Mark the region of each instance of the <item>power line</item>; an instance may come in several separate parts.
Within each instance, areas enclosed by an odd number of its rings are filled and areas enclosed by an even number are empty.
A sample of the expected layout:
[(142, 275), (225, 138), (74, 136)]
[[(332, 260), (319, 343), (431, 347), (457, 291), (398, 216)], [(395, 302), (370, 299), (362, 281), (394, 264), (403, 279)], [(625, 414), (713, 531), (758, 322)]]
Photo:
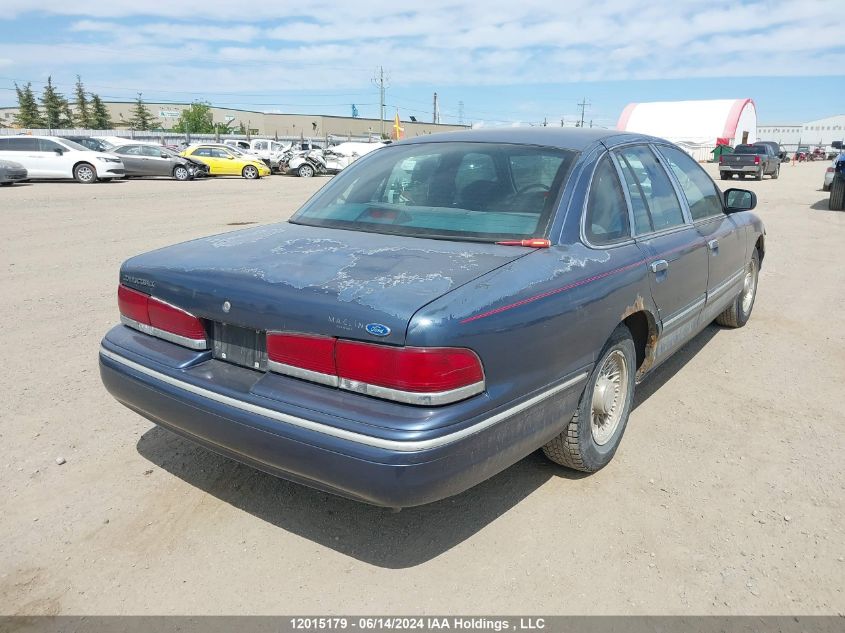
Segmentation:
[(593, 104), (586, 102), (586, 97), (584, 97), (581, 103), (577, 104), (581, 109), (580, 126), (578, 127), (584, 128), (585, 112), (585, 108)]

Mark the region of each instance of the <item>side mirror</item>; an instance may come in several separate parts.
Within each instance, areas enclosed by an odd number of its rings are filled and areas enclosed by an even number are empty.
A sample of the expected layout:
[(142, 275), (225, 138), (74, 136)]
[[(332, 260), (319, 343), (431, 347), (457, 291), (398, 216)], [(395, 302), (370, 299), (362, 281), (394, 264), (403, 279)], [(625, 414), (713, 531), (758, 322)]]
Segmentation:
[(732, 188), (724, 191), (724, 201), (727, 213), (753, 210), (756, 206), (757, 202), (757, 198), (754, 192), (747, 190)]
[(170, 157), (169, 156), (169, 155), (163, 152), (161, 152), (160, 155), (160, 157), (165, 159)]
[(834, 149), (841, 150), (843, 149), (843, 141), (839, 140), (841, 141), (834, 141), (830, 144)]
[(63, 151), (61, 148), (55, 148), (54, 151), (57, 155), (62, 156), (64, 152)]
[(228, 158), (226, 159), (230, 160), (234, 160), (234, 157), (230, 155), (226, 157)]

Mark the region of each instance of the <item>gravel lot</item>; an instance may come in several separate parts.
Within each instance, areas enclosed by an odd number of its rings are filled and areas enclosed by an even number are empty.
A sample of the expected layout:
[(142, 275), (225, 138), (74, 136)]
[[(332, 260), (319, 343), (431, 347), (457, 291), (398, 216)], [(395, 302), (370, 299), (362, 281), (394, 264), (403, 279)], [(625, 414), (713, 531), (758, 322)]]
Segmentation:
[(257, 182), (229, 178), (197, 182), (135, 181), (85, 186), (72, 183), (41, 183), (0, 189), (0, 263), (4, 301), (0, 317), (0, 391), (3, 395), (0, 472), (0, 614), (281, 613), (809, 614), (845, 612), (845, 475), (845, 342), (845, 213), (829, 211), (821, 185), (826, 162), (783, 166), (780, 180), (743, 183), (757, 192), (769, 235), (758, 298), (749, 326), (735, 331), (710, 326), (638, 390), (637, 404), (616, 460), (602, 472), (586, 477), (558, 468), (536, 453), (491, 480), (453, 499), (393, 514), (278, 480), (220, 457), (160, 429), (115, 402), (101, 386), (97, 366), (99, 339), (117, 321), (116, 292), (118, 265), (129, 256), (174, 242), (285, 218), (328, 179), (267, 178)]

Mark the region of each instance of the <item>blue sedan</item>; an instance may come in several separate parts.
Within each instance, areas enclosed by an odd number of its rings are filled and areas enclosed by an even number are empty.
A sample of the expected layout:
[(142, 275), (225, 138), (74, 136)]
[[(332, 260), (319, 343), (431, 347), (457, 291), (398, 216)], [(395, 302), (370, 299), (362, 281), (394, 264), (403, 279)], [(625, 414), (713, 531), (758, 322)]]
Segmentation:
[(658, 138), (600, 130), (504, 129), (440, 134), (399, 142), (364, 156), (319, 191), (288, 221), (196, 240), (133, 257), (120, 268), (118, 296), (121, 323), (105, 334), (99, 353), (102, 381), (114, 398), (159, 425), (222, 454), (274, 475), (373, 504), (398, 508), (424, 504), (462, 492), (540, 448), (561, 466), (592, 473), (608, 464), (621, 443), (637, 383), (711, 322), (741, 328), (751, 316), (766, 237), (753, 192), (732, 188), (722, 193), (697, 163), (679, 147)]

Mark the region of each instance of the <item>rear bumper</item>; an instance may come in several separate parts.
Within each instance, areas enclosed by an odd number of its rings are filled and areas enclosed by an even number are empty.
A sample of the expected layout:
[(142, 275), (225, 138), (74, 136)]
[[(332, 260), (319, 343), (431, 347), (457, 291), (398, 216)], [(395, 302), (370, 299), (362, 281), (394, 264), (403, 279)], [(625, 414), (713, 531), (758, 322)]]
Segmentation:
[(720, 165), (719, 170), (723, 173), (749, 173), (756, 174), (761, 170), (762, 166), (760, 165), (746, 165), (740, 166)]
[[(337, 394), (353, 404), (348, 407), (349, 417), (341, 418), (336, 411), (320, 410), (321, 403), (301, 395), (311, 389), (332, 390), (293, 379), (246, 370), (204, 357), (200, 362), (166, 361), (166, 354), (143, 355), (144, 349), (132, 346), (130, 342), (146, 335), (112, 336), (125, 328), (118, 327), (103, 340), (99, 360), (102, 382), (115, 399), (157, 424), (225, 456), (289, 480), (379, 506), (408, 507), (432, 502), (461, 492), (499, 472), (530, 453), (560, 432), (565, 415), (576, 407), (586, 376), (585, 371), (521, 402), (465, 418), (466, 406), (449, 405), (436, 410), (441, 427), (424, 430), (386, 428), (374, 422), (384, 420), (384, 411), (397, 411), (399, 406), (356, 394)], [(282, 391), (285, 385), (291, 387), (276, 400), (268, 387)], [(395, 426), (419, 426), (397, 418)], [(157, 341), (158, 348), (175, 345)], [(409, 407), (424, 414), (424, 409)]]

